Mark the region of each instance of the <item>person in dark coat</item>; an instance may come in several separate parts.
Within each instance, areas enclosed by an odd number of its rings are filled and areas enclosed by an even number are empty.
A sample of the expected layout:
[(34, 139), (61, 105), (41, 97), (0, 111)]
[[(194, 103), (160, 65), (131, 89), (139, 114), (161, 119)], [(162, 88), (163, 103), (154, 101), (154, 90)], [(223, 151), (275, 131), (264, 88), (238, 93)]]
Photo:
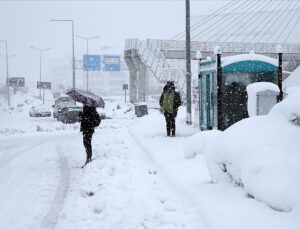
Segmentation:
[(82, 131), (83, 137), (83, 143), (86, 150), (86, 156), (87, 154), (86, 163), (87, 163), (91, 161), (92, 155), (92, 146), (91, 141), (92, 143), (92, 137), (94, 133), (94, 130), (97, 125), (97, 119), (100, 119), (100, 117), (96, 110), (96, 109), (97, 108), (85, 105), (84, 105), (82, 110), (83, 111), (79, 113), (81, 123), (80, 128), (81, 133)]
[(176, 119), (178, 111), (178, 109), (181, 104), (181, 99), (180, 95), (176, 90), (175, 92), (175, 87), (174, 82), (170, 81), (168, 81), (165, 86), (164, 85), (162, 96), (161, 94), (160, 100), (159, 102), (164, 114), (166, 120), (166, 124), (167, 136), (170, 136), (175, 137), (176, 133)]

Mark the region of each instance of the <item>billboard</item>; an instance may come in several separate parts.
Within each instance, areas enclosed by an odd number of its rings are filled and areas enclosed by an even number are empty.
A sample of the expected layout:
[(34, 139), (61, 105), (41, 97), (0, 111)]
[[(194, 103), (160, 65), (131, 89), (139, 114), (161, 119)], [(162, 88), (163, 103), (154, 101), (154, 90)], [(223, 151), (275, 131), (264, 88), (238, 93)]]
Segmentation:
[(101, 57), (100, 55), (84, 55), (83, 58), (83, 71), (100, 71), (100, 67)]
[(25, 78), (23, 77), (11, 77), (13, 78), (9, 78), (9, 86), (20, 87), (24, 87), (25, 85)]
[(119, 55), (103, 55), (103, 70), (106, 71), (120, 71), (121, 65), (121, 59)]
[(37, 89), (51, 89), (51, 82), (37, 82)]

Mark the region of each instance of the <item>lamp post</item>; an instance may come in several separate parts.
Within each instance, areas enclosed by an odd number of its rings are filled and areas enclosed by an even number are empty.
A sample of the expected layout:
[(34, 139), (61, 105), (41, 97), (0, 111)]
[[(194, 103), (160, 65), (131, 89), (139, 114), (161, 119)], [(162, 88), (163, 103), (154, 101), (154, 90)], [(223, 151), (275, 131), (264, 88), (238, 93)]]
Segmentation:
[(186, 0), (186, 91), (187, 107), (186, 121), (187, 125), (191, 125), (192, 123), (191, 104), (191, 62), (190, 43), (190, 0)]
[(278, 59), (278, 86), (280, 91), (279, 94), (278, 98), (278, 102), (281, 102), (283, 99), (282, 81), (282, 63), (283, 51), (281, 45), (278, 45), (277, 49)]
[[(10, 106), (10, 99), (9, 84), (9, 73), (8, 62), (8, 58), (11, 56), (8, 56), (8, 49), (7, 40), (0, 40), (0, 42), (4, 42), (6, 47), (6, 57), (5, 55), (6, 59), (6, 82), (7, 98), (8, 106)], [(13, 56), (15, 56), (14, 54)]]
[(72, 85), (74, 89), (76, 85), (75, 80), (75, 73), (76, 75), (75, 68), (75, 58), (74, 43), (74, 22), (73, 20), (57, 19), (53, 19), (49, 21), (67, 22), (71, 22), (72, 24), (72, 57), (73, 55), (72, 64), (73, 73), (72, 77), (73, 75), (72, 82), (73, 82)]
[[(87, 46), (87, 57), (88, 59), (89, 51), (89, 40), (96, 39), (96, 38), (100, 38), (99, 36), (89, 37), (89, 38), (77, 35), (75, 36), (84, 40), (86, 40)], [(87, 86), (87, 92), (88, 90), (89, 85), (88, 83), (89, 79), (88, 81), (89, 75), (89, 67), (88, 65), (86, 69), (87, 79), (87, 83), (86, 88)]]
[[(41, 83), (42, 79), (42, 53), (45, 51), (47, 51), (51, 49), (51, 48), (44, 49), (40, 49), (32, 46), (29, 48), (35, 49), (33, 50), (39, 51), (40, 55), (40, 76), (39, 80)], [(39, 96), (41, 99), (41, 90), (40, 88)]]

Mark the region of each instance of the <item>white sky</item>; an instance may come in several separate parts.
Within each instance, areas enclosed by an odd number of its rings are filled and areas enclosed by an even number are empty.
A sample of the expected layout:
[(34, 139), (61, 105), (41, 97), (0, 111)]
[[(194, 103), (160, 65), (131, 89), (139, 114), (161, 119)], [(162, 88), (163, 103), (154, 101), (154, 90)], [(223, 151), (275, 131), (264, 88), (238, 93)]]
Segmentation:
[[(47, 74), (47, 64), (50, 59), (64, 59), (68, 61), (71, 57), (72, 52), (71, 47), (71, 23), (65, 22), (50, 22), (51, 19), (73, 19), (75, 23), (75, 34), (81, 35), (86, 37), (99, 36), (102, 38), (89, 41), (89, 52), (98, 54), (102, 52), (101, 48), (106, 46), (113, 47), (108, 53), (118, 53), (122, 54), (125, 44), (125, 40), (129, 38), (135, 38), (144, 39), (149, 38), (164, 39), (168, 39), (185, 29), (185, 1), (181, 0), (157, 1), (159, 0), (145, 1), (112, 1), (79, 1), (59, 1), (55, 0), (49, 1), (6, 1), (0, 0), (0, 40), (4, 39), (8, 41), (9, 55), (15, 54), (16, 56), (9, 59), (10, 76), (15, 77), (38, 78), (39, 74), (39, 53), (29, 47), (34, 46), (38, 48), (51, 48), (51, 50), (44, 53), (43, 70), (43, 76)], [(229, 1), (191, 1), (191, 14), (196, 15), (209, 13)], [(79, 59), (86, 50), (86, 42), (81, 39), (75, 38), (75, 54)], [(5, 82), (5, 58), (0, 58), (0, 81)], [(0, 55), (5, 55), (5, 47), (4, 43), (0, 43)]]
[[(67, 0), (63, 1), (55, 0), (42, 1), (12, 0), (8, 1), (0, 0), (0, 40), (8, 40), (9, 55), (15, 54), (16, 57), (9, 58), (10, 77), (26, 77), (26, 82), (37, 82), (39, 75), (39, 53), (29, 47), (32, 46), (39, 48), (52, 48), (43, 54), (43, 78), (50, 80), (51, 78), (48, 67), (50, 62), (57, 60), (61, 60), (65, 62), (71, 61), (72, 50), (71, 35), (71, 23), (67, 22), (50, 22), (51, 19), (72, 19), (75, 23), (75, 34), (87, 37), (100, 36), (100, 39), (91, 40), (89, 43), (89, 54), (103, 54), (103, 52), (114, 54), (122, 54), (124, 49), (126, 39), (132, 38), (145, 39), (149, 38), (158, 39), (169, 39), (185, 29), (185, 0), (171, 0), (167, 1), (159, 0), (106, 0), (95, 0), (91, 1), (77, 0)], [(228, 0), (191, 0), (191, 11), (192, 19), (198, 16), (211, 13), (229, 2)], [(82, 55), (86, 52), (86, 41), (75, 37), (75, 59), (82, 59)], [(5, 58), (0, 57), (0, 85), (4, 85), (6, 71)], [(4, 43), (0, 43), (0, 55), (5, 55), (5, 47)], [(103, 49), (103, 47), (113, 47), (110, 49)]]

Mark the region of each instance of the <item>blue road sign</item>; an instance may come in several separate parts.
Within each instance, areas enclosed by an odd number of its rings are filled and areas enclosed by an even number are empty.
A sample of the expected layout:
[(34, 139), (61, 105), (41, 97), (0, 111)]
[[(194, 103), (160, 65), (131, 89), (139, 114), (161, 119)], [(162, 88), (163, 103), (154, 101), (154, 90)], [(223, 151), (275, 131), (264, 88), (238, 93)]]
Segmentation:
[(83, 71), (100, 71), (100, 67), (101, 57), (100, 55), (84, 55), (83, 58)]
[(103, 58), (103, 67), (104, 71), (120, 71), (120, 64), (121, 66), (120, 56), (116, 55), (104, 55)]

